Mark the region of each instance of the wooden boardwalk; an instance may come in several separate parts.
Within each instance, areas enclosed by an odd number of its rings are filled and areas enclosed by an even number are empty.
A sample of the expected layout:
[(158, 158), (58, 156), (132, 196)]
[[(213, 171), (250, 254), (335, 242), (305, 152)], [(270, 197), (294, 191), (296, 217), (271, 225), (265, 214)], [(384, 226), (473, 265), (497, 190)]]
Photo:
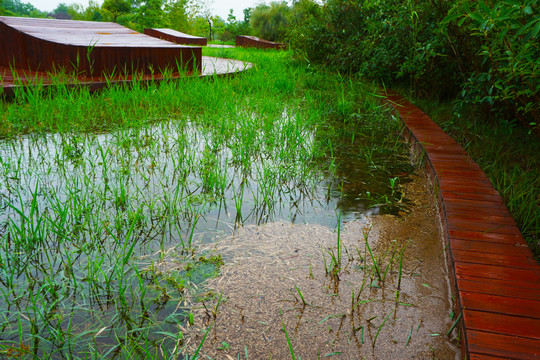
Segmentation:
[(279, 43), (270, 41), (253, 36), (241, 35), (236, 35), (236, 47), (252, 47), (262, 49), (267, 49), (286, 50), (288, 46), (284, 43)]
[(184, 46), (158, 38), (167, 36), (178, 41), (178, 36), (190, 37), (190, 41), (203, 39), (184, 34), (167, 29), (146, 29), (155, 36), (144, 35), (115, 23), (14, 17), (0, 16), (0, 96), (8, 97), (13, 96), (18, 89), (39, 85), (46, 87), (64, 85), (71, 87), (86, 86), (92, 91), (100, 90), (112, 84), (131, 83), (136, 79), (141, 85), (166, 79), (178, 79), (196, 76), (229, 76), (251, 68), (252, 64), (236, 60), (202, 56), (202, 48), (198, 46)]
[(202, 51), (201, 47), (183, 46), (142, 34), (114, 23), (84, 21), (26, 18), (0, 16), (0, 66), (11, 67), (36, 71), (56, 71), (62, 68), (69, 72), (76, 71), (87, 76), (109, 76), (113, 74), (124, 74), (141, 73), (152, 74), (167, 69), (175, 70), (179, 68), (189, 71), (200, 71)]
[(540, 268), (501, 198), (479, 166), (470, 159), (462, 147), (435, 124), (425, 113), (398, 94), (389, 91), (386, 95), (388, 100), (400, 116), (407, 128), (409, 139), (425, 154), (426, 164), (438, 193), (441, 216), (444, 225), (450, 264), (453, 268), (452, 282), (457, 294), (463, 321), (462, 349), (464, 358), (480, 360), (513, 359), (540, 359)]
[[(0, 96), (4, 96), (9, 97), (13, 96), (17, 88), (40, 84), (45, 87), (52, 86), (56, 84), (65, 84), (68, 86), (82, 86), (89, 87), (91, 91), (97, 91), (105, 88), (111, 85), (122, 83), (128, 83), (133, 81), (133, 77), (129, 76), (119, 76), (107, 79), (104, 77), (90, 77), (82, 76), (76, 77), (68, 75), (59, 76), (49, 74), (51, 73), (19, 69), (14, 69), (0, 66)], [(184, 74), (176, 73), (170, 74), (169, 79), (178, 79), (195, 76), (204, 77), (215, 76), (219, 77), (228, 76), (232, 76), (246, 70), (250, 69), (253, 65), (249, 63), (231, 59), (202, 56), (202, 63), (200, 73), (194, 73)], [(146, 83), (163, 81), (164, 77), (160, 74), (144, 75), (137, 76), (137, 81), (144, 84)]]
[(200, 37), (187, 34), (172, 29), (164, 28), (148, 28), (144, 30), (144, 34), (150, 36), (154, 37), (168, 41), (178, 44), (184, 45), (188, 45), (207, 46), (207, 39), (204, 37)]

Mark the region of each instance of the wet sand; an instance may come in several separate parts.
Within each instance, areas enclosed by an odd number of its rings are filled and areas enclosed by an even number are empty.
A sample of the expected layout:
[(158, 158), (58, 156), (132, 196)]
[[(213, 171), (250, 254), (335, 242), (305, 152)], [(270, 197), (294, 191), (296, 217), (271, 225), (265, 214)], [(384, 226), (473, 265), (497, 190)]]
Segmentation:
[[(249, 359), (291, 359), (286, 333), (288, 335), (295, 355), (305, 359), (329, 358), (345, 359), (459, 359), (459, 348), (445, 335), (453, 324), (451, 297), (438, 215), (429, 186), (423, 175), (417, 176), (401, 190), (414, 202), (408, 212), (400, 215), (376, 215), (341, 225), (340, 239), (342, 243), (341, 265), (337, 276), (325, 273), (331, 262), (331, 253), (337, 256), (337, 230), (319, 225), (298, 225), (282, 222), (241, 228), (233, 235), (212, 246), (225, 260), (221, 275), (206, 284), (217, 294), (222, 294), (222, 301), (215, 316), (208, 310), (217, 305), (215, 301), (196, 308), (194, 325), (186, 333), (188, 349), (198, 346), (204, 335), (204, 329), (211, 323), (212, 327), (201, 351), (212, 359), (245, 359), (247, 353)], [(365, 236), (380, 268), (381, 280), (374, 268), (372, 259), (366, 246)], [(400, 272), (400, 255), (403, 251), (402, 264)]]

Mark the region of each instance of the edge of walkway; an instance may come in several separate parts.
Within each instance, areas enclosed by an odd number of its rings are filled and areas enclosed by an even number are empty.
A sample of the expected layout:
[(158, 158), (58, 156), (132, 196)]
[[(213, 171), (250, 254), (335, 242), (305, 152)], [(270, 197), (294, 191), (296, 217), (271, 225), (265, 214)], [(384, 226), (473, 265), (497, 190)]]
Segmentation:
[(437, 125), (420, 109), (397, 93), (387, 90), (385, 94), (387, 103), (391, 105), (405, 125), (405, 135), (416, 150), (423, 153), (438, 200), (450, 269), (450, 279), (456, 293), (462, 331), (461, 342), (463, 359), (540, 359), (540, 267), (535, 260), (531, 251), (498, 193), (482, 170), (468, 155), (463, 148)]
[[(158, 74), (154, 75), (144, 75), (136, 81), (142, 85), (148, 85), (154, 83), (158, 83), (165, 80), (177, 80), (193, 78), (197, 76), (201, 78), (226, 78), (236, 76), (254, 67), (253, 63), (232, 59), (204, 56), (202, 58), (202, 68), (200, 73), (193, 74), (179, 74), (166, 78)], [(11, 98), (15, 95), (16, 89), (24, 89), (32, 87), (35, 82), (44, 89), (53, 88), (58, 85), (58, 81), (55, 81), (53, 76), (48, 73), (19, 69), (5, 69), (0, 66), (0, 97)], [(60, 84), (70, 87), (87, 87), (92, 92), (100, 91), (114, 85), (123, 84), (130, 85), (134, 80), (120, 78), (109, 80), (102, 77), (88, 78), (83, 77)], [(8, 71), (9, 77), (2, 79), (2, 70)]]

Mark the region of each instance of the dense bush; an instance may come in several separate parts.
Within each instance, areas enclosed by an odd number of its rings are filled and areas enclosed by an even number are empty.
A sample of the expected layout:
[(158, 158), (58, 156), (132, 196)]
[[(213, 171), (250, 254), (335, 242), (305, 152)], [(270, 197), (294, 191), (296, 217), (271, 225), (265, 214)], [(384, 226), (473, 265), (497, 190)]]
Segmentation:
[(496, 1), (493, 5), (483, 2), (469, 2), (461, 0), (450, 10), (441, 27), (441, 31), (452, 40), (451, 26), (466, 34), (474, 46), (474, 56), (467, 58), (458, 53), (456, 58), (469, 63), (471, 68), (466, 72), (467, 76), (462, 86), (462, 98), (464, 102), (482, 106), (499, 117), (509, 121), (513, 115), (524, 123), (532, 125), (538, 131), (540, 127), (538, 123), (540, 100), (538, 93), (539, 84), (538, 77), (538, 70), (540, 55), (538, 36), (540, 29), (540, 17), (534, 10), (538, 0), (517, 1), (513, 0)]
[(407, 81), (418, 96), (429, 93), (447, 97), (458, 96), (458, 105), (471, 105), (486, 117), (495, 117), (511, 123), (517, 120), (539, 132), (538, 117), (540, 100), (538, 96), (538, 79), (540, 18), (536, 11), (537, 0), (483, 0), (479, 1), (463, 0), (454, 1), (436, 0), (329, 0), (322, 6), (311, 0), (300, 0), (293, 7), (293, 18), (288, 35), (293, 47), (310, 61), (327, 65), (346, 73), (354, 73), (386, 83)]

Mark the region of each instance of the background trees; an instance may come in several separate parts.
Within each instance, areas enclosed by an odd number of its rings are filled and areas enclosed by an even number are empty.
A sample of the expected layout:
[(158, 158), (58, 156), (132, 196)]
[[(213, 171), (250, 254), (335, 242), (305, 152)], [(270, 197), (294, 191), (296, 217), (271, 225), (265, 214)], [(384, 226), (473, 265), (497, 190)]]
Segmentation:
[(131, 10), (131, 4), (129, 1), (125, 0), (105, 0), (101, 8), (110, 12), (113, 16), (113, 21), (116, 22), (119, 16), (129, 13)]
[(46, 17), (47, 13), (40, 11), (33, 6), (29, 3), (24, 3), (19, 0), (3, 0), (0, 4), (0, 12), (7, 16), (17, 16), (40, 17)]
[(310, 61), (328, 66), (345, 73), (356, 74), (388, 84), (396, 83), (407, 84), (419, 97), (428, 94), (457, 99), (457, 106), (477, 110), (478, 116), (509, 122), (518, 121), (540, 133), (539, 110), (540, 106), (538, 72), (540, 54), (538, 36), (540, 29), (540, 17), (536, 9), (537, 0), (460, 0), (456, 1), (434, 0), (327, 0), (323, 6), (309, 0), (300, 0), (293, 5), (294, 18), (289, 35), (292, 47)]
[(258, 5), (250, 14), (250, 23), (253, 29), (254, 34), (262, 38), (272, 41), (281, 41), (285, 40), (290, 16), (290, 9), (286, 2), (273, 2), (269, 5), (263, 4)]

